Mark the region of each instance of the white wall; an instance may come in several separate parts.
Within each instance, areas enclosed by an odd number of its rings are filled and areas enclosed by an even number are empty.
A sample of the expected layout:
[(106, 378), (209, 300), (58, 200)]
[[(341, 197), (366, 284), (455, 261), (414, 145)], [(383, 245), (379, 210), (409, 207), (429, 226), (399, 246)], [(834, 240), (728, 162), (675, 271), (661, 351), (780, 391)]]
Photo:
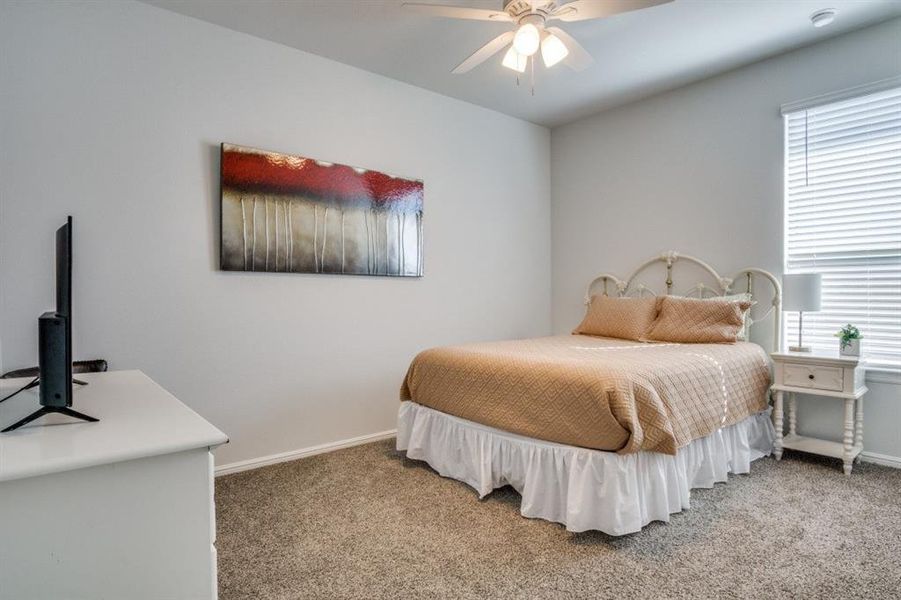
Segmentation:
[[(0, 327), (5, 370), (36, 364), (36, 317), (52, 305), (52, 234), (69, 212), (75, 218), (75, 358), (107, 357), (112, 368), (140, 368), (229, 435), (232, 443), (218, 451), (217, 462), (227, 463), (394, 428), (399, 386), (411, 356), (425, 347), (447, 343), (540, 335), (550, 332), (549, 132), (544, 128), (295, 50), (138, 3), (5, 3), (0, 16)], [(223, 141), (294, 153), (420, 178), (425, 181), (425, 277), (421, 279), (218, 272), (218, 144)]]
[[(759, 266), (780, 275), (782, 271), (783, 184), (782, 180), (783, 132), (779, 106), (784, 103), (901, 74), (901, 19), (861, 30), (557, 128), (552, 131), (552, 219), (553, 329), (567, 331), (581, 319), (583, 287), (599, 270), (627, 274), (643, 260), (669, 248), (704, 258), (726, 273), (747, 266)], [(874, 382), (866, 399), (867, 451), (901, 457), (901, 386)], [(840, 407), (803, 404), (799, 414), (802, 432), (836, 436), (841, 426)]]
[[(52, 305), (52, 232), (69, 212), (76, 217), (76, 356), (108, 358), (113, 368), (141, 368), (233, 438), (217, 455), (223, 464), (393, 428), (399, 382), (412, 355), (423, 347), (452, 342), (545, 334), (551, 329), (548, 131), (530, 124), (304, 53), (137, 3), (16, 3), (0, 0), (0, 334), (3, 370), (35, 364), (37, 315)], [(779, 104), (901, 73), (901, 22), (897, 19), (555, 129), (552, 136), (553, 246), (553, 327), (566, 332), (580, 319), (583, 285), (600, 268), (624, 273), (648, 255), (672, 248), (709, 258), (724, 271), (752, 264), (781, 272), (782, 140)], [(393, 172), (425, 180), (426, 275), (422, 280), (218, 272), (218, 144), (223, 140)], [(867, 450), (901, 457), (901, 386), (873, 382), (867, 402)], [(841, 412), (804, 404), (800, 422), (813, 433), (838, 427)], [(519, 164), (516, 176), (498, 170), (505, 164)]]

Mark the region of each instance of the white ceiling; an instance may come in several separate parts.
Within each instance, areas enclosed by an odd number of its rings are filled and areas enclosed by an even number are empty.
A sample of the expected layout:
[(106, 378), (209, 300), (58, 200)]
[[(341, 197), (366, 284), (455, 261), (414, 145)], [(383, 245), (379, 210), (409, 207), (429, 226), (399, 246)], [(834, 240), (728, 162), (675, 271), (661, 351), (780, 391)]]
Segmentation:
[[(157, 6), (286, 45), (544, 125), (553, 126), (610, 107), (671, 88), (886, 19), (901, 15), (901, 0), (682, 0), (601, 20), (561, 24), (597, 59), (594, 66), (578, 74), (561, 65), (549, 70), (537, 65), (534, 97), (526, 80), (517, 88), (514, 73), (500, 66), (501, 53), (465, 75), (453, 75), (449, 71), (476, 49), (511, 26), (507, 24), (434, 18), (403, 9), (399, 0), (143, 0)], [(822, 8), (837, 8), (838, 16), (833, 24), (818, 30), (811, 25), (809, 15)], [(503, 0), (418, 0), (441, 4), (500, 9)]]

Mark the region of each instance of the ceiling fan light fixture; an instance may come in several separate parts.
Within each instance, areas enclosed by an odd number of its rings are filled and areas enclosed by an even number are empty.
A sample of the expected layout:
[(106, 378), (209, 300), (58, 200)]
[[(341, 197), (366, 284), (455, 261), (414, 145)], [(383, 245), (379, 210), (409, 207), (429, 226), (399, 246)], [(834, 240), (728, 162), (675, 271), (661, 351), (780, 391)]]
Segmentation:
[(541, 42), (541, 53), (544, 64), (548, 68), (552, 67), (568, 56), (569, 51), (565, 44), (556, 36), (552, 34), (548, 34)]
[(531, 23), (525, 23), (520, 26), (515, 35), (513, 42), (513, 46), (518, 54), (526, 57), (534, 55), (538, 50), (540, 42), (540, 33), (537, 27)]
[(522, 74), (525, 70), (527, 65), (528, 57), (519, 54), (514, 47), (510, 47), (503, 58), (502, 66), (515, 71)]

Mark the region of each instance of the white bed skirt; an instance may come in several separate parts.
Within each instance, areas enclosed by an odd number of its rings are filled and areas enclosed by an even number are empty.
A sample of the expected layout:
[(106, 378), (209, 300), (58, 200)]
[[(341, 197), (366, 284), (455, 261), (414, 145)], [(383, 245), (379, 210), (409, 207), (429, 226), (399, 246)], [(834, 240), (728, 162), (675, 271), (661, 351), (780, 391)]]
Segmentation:
[(728, 473), (747, 473), (753, 460), (771, 454), (775, 435), (769, 409), (680, 448), (675, 456), (649, 452), (623, 455), (547, 442), (510, 433), (462, 419), (407, 401), (401, 403), (398, 416), (397, 450), (406, 451), (408, 458), (425, 461), (440, 474), (467, 483), (483, 498), (493, 490), (508, 484), (522, 495), (520, 511), (522, 515), (561, 523), (570, 531), (599, 530), (610, 535), (622, 535), (636, 532), (652, 521), (669, 521), (669, 515), (690, 507), (690, 489), (727, 481)]

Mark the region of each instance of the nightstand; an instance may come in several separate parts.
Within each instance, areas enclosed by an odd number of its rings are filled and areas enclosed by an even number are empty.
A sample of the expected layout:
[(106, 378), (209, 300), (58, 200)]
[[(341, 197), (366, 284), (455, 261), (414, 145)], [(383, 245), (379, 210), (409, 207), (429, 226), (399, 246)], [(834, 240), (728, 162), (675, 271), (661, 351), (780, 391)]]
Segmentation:
[[(777, 460), (781, 460), (783, 448), (790, 449), (843, 459), (845, 475), (850, 475), (854, 459), (859, 455), (863, 447), (863, 396), (867, 392), (863, 363), (856, 357), (839, 356), (837, 352), (833, 354), (791, 352), (771, 353), (774, 364), (774, 423), (776, 434), (774, 453)], [(826, 401), (830, 398), (844, 400), (843, 443), (797, 435), (796, 397), (798, 393), (820, 397), (820, 401)], [(788, 393), (788, 411), (789, 433), (783, 437), (783, 397)]]

